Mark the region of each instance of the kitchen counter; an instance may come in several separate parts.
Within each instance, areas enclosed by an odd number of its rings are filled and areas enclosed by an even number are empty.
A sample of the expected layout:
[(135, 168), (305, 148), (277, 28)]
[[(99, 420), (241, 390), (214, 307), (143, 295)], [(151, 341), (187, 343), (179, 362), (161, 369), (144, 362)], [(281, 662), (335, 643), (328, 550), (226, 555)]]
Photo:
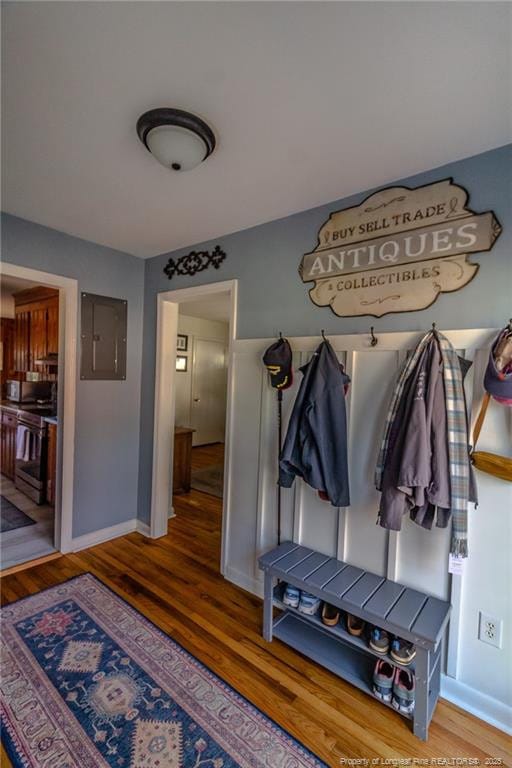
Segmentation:
[(6, 400), (2, 400), (0, 403), (0, 407), (5, 411), (15, 414), (16, 414), (19, 409), (19, 405), (10, 401)]
[[(15, 417), (19, 412), (36, 413), (40, 410), (42, 411), (46, 409), (46, 411), (51, 410), (48, 406), (41, 406), (39, 407), (33, 403), (18, 404), (10, 401), (2, 400), (0, 403), (0, 409), (5, 412), (12, 413)], [(57, 425), (57, 416), (45, 415), (41, 417), (45, 422)]]

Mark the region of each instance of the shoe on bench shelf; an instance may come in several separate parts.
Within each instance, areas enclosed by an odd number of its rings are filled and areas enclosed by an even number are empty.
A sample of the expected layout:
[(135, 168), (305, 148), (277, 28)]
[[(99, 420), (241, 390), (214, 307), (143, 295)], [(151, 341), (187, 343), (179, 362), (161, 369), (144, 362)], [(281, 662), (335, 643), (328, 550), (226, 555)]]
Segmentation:
[(416, 655), (416, 650), (413, 644), (397, 637), (395, 637), (391, 643), (390, 655), (395, 663), (405, 666), (410, 665)]
[(325, 602), (323, 604), (321, 617), (324, 624), (328, 626), (334, 626), (339, 623), (340, 614), (339, 610), (335, 607)]
[(411, 715), (414, 711), (415, 697), (415, 678), (411, 670), (396, 667), (395, 670), (395, 676), (393, 686), (392, 706), (397, 710), (403, 714)]
[(298, 608), (300, 600), (301, 593), (299, 589), (287, 583), (284, 593), (283, 598), (283, 604), (293, 608)]
[(376, 697), (383, 701), (390, 703), (392, 702), (393, 685), (395, 673), (395, 668), (388, 660), (379, 659), (375, 666), (373, 676), (373, 692)]
[(361, 619), (357, 617), (347, 613), (346, 619), (347, 621), (347, 629), (350, 634), (357, 637), (361, 636), (364, 630), (365, 626), (365, 622)]
[(372, 649), (378, 653), (383, 654), (387, 654), (389, 650), (390, 644), (389, 636), (387, 632), (377, 627), (373, 627), (371, 632), (369, 641), (369, 645)]
[(320, 599), (311, 594), (306, 592), (302, 592), (300, 598), (298, 609), (300, 612), (306, 615), (315, 615), (318, 611), (320, 607), (321, 601)]

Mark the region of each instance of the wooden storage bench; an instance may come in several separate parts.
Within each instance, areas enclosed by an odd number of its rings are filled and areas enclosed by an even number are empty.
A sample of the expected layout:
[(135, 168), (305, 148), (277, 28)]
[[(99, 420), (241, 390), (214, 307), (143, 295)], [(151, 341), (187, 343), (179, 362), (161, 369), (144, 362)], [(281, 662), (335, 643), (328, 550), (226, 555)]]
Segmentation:
[[(274, 636), (364, 691), (372, 695), (373, 673), (376, 658), (384, 658), (369, 647), (363, 638), (350, 635), (341, 624), (332, 627), (324, 626), (319, 615), (310, 617), (282, 604), (282, 595), (287, 583), (312, 594), (326, 602), (390, 633), (416, 645), (416, 656), (409, 668), (415, 672), (416, 682), (415, 710), (412, 716), (414, 734), (421, 739), (427, 740), (428, 729), (439, 694), (440, 682), (442, 641), (448, 624), (451, 607), (448, 603), (375, 574), (290, 542), (286, 542), (259, 558), (259, 566), (265, 573), (263, 637), (270, 642)], [(277, 617), (273, 618), (273, 606), (282, 610)]]

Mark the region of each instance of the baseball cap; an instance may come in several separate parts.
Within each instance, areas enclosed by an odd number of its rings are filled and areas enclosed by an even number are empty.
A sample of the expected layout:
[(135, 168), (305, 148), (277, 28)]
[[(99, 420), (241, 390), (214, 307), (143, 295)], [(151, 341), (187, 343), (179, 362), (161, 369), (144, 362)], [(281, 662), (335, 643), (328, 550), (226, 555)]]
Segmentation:
[(507, 354), (503, 354), (505, 343), (510, 335), (510, 329), (504, 328), (499, 334), (493, 343), (484, 377), (484, 389), (496, 400), (504, 405), (512, 406), (512, 373), (511, 366), (512, 358)]
[(291, 386), (293, 381), (292, 356), (292, 352), (288, 340), (281, 338), (271, 345), (265, 352), (263, 356), (263, 361), (269, 373), (271, 386), (278, 389), (284, 390)]

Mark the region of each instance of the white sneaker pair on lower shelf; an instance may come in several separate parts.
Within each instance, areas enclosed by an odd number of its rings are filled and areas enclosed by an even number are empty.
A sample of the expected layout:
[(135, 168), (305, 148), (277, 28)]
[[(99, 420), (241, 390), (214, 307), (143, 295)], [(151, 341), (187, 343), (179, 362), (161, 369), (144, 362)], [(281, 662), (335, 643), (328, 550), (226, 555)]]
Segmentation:
[(283, 596), (283, 604), (297, 609), (306, 615), (315, 615), (320, 608), (321, 600), (313, 595), (297, 588), (287, 583)]

